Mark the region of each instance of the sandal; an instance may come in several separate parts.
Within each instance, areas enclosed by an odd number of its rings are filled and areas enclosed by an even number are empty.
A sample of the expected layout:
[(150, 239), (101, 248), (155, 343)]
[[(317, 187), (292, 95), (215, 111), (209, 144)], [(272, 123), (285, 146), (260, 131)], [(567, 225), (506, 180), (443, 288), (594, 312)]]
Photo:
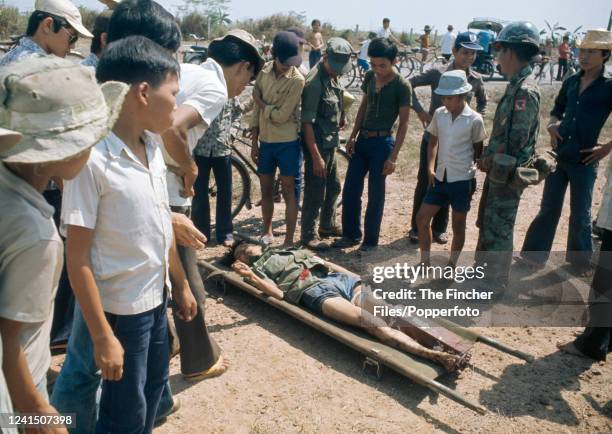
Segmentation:
[(217, 377), (225, 373), (229, 368), (229, 364), (227, 360), (221, 355), (213, 366), (206, 370), (202, 372), (193, 374), (183, 375), (183, 379), (187, 381), (198, 381), (211, 378)]

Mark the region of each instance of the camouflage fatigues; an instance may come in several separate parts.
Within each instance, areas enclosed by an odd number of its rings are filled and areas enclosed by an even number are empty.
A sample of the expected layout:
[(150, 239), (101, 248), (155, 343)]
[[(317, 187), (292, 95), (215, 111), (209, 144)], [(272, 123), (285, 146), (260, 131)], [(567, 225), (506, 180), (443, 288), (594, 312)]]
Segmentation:
[(341, 185), (337, 172), (337, 167), (335, 155), (339, 142), (339, 124), (343, 107), (343, 90), (325, 71), (320, 64), (312, 69), (308, 75), (302, 97), (302, 122), (311, 123), (313, 127), (316, 145), (325, 163), (326, 177), (322, 178), (314, 175), (313, 170), (313, 159), (309, 152), (305, 151), (305, 186), (302, 212), (301, 235), (302, 241), (309, 241), (315, 239), (315, 223), (321, 212), (320, 228), (329, 229), (335, 226), (336, 216), (336, 202), (341, 190)]
[[(491, 137), (488, 147), (484, 151), (483, 156), (487, 157), (499, 152), (516, 157), (518, 166), (526, 167), (532, 162), (539, 130), (539, 117), (540, 95), (538, 87), (531, 79), (531, 68), (527, 66), (510, 80), (505, 93), (499, 103), (495, 115)], [(479, 210), (477, 225), (480, 229), (477, 251), (504, 252), (495, 259), (499, 259), (499, 278), (507, 281), (513, 248), (513, 231), (522, 189), (513, 188), (509, 183), (503, 184), (492, 182), (488, 174), (484, 184)]]
[(199, 140), (194, 150), (194, 155), (205, 157), (222, 157), (229, 156), (232, 150), (231, 145), (231, 130), (232, 126), (242, 113), (242, 109), (236, 98), (230, 98), (217, 117), (212, 122), (210, 126)]

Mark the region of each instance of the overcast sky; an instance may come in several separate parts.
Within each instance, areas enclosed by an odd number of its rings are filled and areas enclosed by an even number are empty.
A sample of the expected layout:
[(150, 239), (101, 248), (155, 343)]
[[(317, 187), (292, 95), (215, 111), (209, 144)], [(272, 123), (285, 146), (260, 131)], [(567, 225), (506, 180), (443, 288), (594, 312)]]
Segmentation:
[[(362, 30), (375, 30), (379, 28), (383, 17), (390, 17), (391, 27), (396, 31), (422, 30), (424, 25), (428, 24), (441, 31), (449, 24), (453, 24), (455, 28), (463, 30), (472, 18), (486, 16), (499, 18), (503, 20), (530, 20), (539, 28), (545, 28), (544, 19), (552, 23), (557, 22), (571, 30), (581, 25), (585, 28), (606, 28), (609, 20), (612, 4), (609, 0), (475, 0), (468, 1), (448, 0), (418, 1), (395, 1), (305, 0), (299, 1), (277, 0), (231, 0), (230, 15), (232, 19), (258, 18), (275, 13), (293, 11), (304, 12), (308, 20), (315, 18), (330, 22), (337, 28), (354, 28), (357, 23)], [(7, 4), (15, 5), (24, 10), (33, 10), (34, 0), (6, 0)], [(157, 0), (174, 14), (177, 6), (182, 4), (182, 0)], [(77, 4), (103, 10), (103, 5), (96, 0), (73, 0)]]

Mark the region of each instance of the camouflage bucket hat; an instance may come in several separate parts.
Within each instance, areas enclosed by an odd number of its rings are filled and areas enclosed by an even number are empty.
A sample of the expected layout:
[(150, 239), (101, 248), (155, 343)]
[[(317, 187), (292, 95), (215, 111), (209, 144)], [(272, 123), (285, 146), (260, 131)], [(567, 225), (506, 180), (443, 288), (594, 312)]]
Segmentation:
[(7, 149), (0, 148), (0, 159), (6, 162), (28, 164), (62, 161), (75, 156), (94, 145), (109, 133), (120, 112), (125, 96), (129, 89), (127, 83), (109, 82), (100, 85), (96, 82), (93, 70), (70, 61), (52, 56), (33, 56), (22, 61), (12, 64), (0, 73), (0, 127), (16, 131), (22, 134), (22, 140), (14, 146)]

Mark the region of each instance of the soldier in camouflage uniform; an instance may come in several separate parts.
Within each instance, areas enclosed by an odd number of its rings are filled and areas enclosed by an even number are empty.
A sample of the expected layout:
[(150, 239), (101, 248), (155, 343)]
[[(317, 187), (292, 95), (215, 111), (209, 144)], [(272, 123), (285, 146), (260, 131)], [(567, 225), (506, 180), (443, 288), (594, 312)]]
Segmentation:
[(324, 58), (308, 74), (302, 96), (302, 129), (303, 139), (307, 150), (305, 154), (305, 186), (301, 227), (301, 243), (314, 250), (328, 248), (329, 245), (319, 240), (315, 233), (315, 225), (321, 211), (319, 230), (320, 236), (341, 235), (341, 231), (336, 225), (336, 202), (341, 190), (341, 184), (338, 178), (335, 151), (339, 144), (339, 129), (344, 125), (343, 91), (336, 78), (351, 69), (350, 56), (353, 49), (345, 39), (335, 37), (328, 41)]
[[(513, 249), (513, 231), (520, 198), (524, 187), (517, 178), (516, 168), (530, 166), (533, 160), (539, 128), (539, 117), (540, 95), (538, 87), (530, 78), (532, 71), (528, 63), (538, 51), (539, 33), (534, 24), (527, 22), (514, 22), (509, 24), (501, 31), (495, 44), (502, 72), (510, 81), (495, 113), (493, 128), (489, 144), (478, 164), (480, 169), (487, 172), (480, 204), (477, 225), (480, 229), (477, 250), (477, 262), (489, 262), (488, 275), (503, 286), (507, 284)], [(491, 176), (500, 157), (493, 158), (498, 153), (513, 157), (516, 161), (506, 158), (514, 163), (508, 169), (508, 177), (505, 182)], [(491, 254), (482, 252), (496, 252)]]

